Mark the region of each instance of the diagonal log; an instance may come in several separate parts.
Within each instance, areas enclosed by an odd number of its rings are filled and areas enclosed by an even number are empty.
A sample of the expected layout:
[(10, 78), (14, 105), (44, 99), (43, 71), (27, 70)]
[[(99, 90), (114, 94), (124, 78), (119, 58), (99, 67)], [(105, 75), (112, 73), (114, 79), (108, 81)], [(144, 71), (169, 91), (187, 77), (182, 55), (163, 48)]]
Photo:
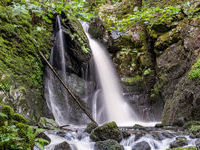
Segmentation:
[(96, 122), (92, 117), (87, 111), (84, 107), (80, 102), (78, 99), (73, 93), (67, 86), (56, 71), (53, 67), (48, 61), (41, 51), (39, 51), (40, 56), (42, 57), (45, 62), (51, 70), (61, 83), (68, 92), (72, 97), (78, 105), (82, 110), (88, 117), (91, 121), (97, 124)]

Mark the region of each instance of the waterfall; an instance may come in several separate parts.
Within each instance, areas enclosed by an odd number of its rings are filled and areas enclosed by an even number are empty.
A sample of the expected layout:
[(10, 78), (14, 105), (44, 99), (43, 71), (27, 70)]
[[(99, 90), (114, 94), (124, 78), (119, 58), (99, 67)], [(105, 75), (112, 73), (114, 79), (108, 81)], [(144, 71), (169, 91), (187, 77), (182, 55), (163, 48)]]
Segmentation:
[[(96, 118), (98, 122), (101, 120), (99, 117), (105, 117), (103, 119), (105, 122), (114, 121), (118, 123), (118, 124), (122, 124), (127, 125), (127, 123), (133, 123), (138, 120), (138, 119), (135, 113), (131, 109), (125, 100), (122, 94), (122, 90), (121, 90), (117, 75), (116, 74), (115, 70), (108, 53), (107, 54), (106, 50), (103, 45), (102, 45), (98, 42), (96, 40), (92, 39), (87, 30), (88, 26), (86, 23), (83, 23), (83, 27), (87, 36), (88, 37), (94, 60), (97, 72), (98, 79), (102, 90), (103, 96), (100, 100), (99, 98), (98, 101), (101, 100), (101, 105), (102, 109), (98, 109), (101, 110), (98, 112), (97, 110), (95, 119)], [(95, 107), (94, 105), (93, 108)]]
[[(93, 116), (96, 121), (101, 124), (107, 122), (112, 121), (116, 121), (118, 125), (133, 125), (138, 119), (135, 113), (131, 109), (126, 101), (123, 96), (114, 67), (104, 46), (99, 43), (95, 40), (90, 37), (86, 30), (85, 31), (89, 41), (93, 56), (90, 62), (89, 72), (86, 71), (85, 68), (80, 66), (80, 62), (78, 62), (79, 67), (84, 75), (80, 78), (74, 70), (72, 69), (77, 67), (76, 60), (72, 59), (76, 56), (71, 56), (74, 50), (70, 49), (70, 43), (65, 32), (64, 33), (63, 28), (60, 16), (58, 15), (56, 19), (54, 38), (55, 38), (54, 45), (51, 51), (50, 62), (62, 79), (69, 87), (79, 98)], [(88, 119), (84, 113), (80, 110), (66, 90), (60, 83), (58, 79), (54, 75), (48, 67), (45, 75), (45, 96), (48, 106), (52, 113), (56, 121), (60, 125), (64, 125), (68, 124), (77, 125), (82, 125), (87, 123)], [(95, 78), (91, 80), (86, 79), (90, 76)], [(96, 88), (95, 90), (94, 84), (96, 83)], [(82, 26), (86, 28), (86, 24)], [(76, 67), (72, 66), (75, 65)]]
[[(67, 108), (68, 98), (64, 91), (63, 87), (59, 85), (59, 81), (56, 79), (55, 78), (53, 74), (49, 68), (47, 68), (47, 77), (45, 77), (45, 95), (47, 102), (48, 106), (52, 112), (57, 123), (61, 125), (63, 125), (67, 123), (66, 121), (67, 119), (67, 113), (68, 115)], [(61, 25), (61, 19), (59, 15), (58, 15), (56, 19), (56, 26), (54, 46), (52, 50), (51, 49), (50, 62), (57, 71), (64, 81), (66, 80), (66, 76), (65, 59), (64, 50), (65, 52), (65, 45), (63, 39), (63, 33)]]

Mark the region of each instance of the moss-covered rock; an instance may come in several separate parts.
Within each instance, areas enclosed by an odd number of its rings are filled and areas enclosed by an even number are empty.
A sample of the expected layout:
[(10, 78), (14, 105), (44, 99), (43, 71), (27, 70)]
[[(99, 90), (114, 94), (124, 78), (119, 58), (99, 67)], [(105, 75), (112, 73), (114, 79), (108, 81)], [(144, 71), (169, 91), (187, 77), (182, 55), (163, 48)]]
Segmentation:
[(8, 104), (13, 107), (16, 111), (21, 113), (35, 121), (42, 115), (46, 113), (44, 107), (47, 107), (44, 100), (42, 96), (43, 92), (43, 84), (42, 80), (43, 70), (43, 64), (38, 54), (38, 50), (39, 50), (48, 55), (50, 50), (50, 45), (51, 25), (47, 23), (41, 16), (38, 11), (36, 11), (29, 9), (27, 5), (16, 0), (14, 5), (8, 1), (1, 1), (0, 8), (0, 50), (0, 90), (4, 94), (0, 94), (3, 99), (5, 104)]
[(121, 146), (118, 142), (114, 140), (109, 139), (104, 141), (99, 141), (95, 143), (95, 150), (124, 150), (123, 146)]
[(2, 113), (6, 114), (9, 120), (11, 120), (14, 114), (14, 110), (9, 106), (7, 105), (3, 105), (2, 108)]
[(199, 150), (194, 146), (190, 147), (186, 147), (182, 148), (172, 148), (166, 150)]
[(115, 122), (111, 122), (106, 124), (105, 124), (102, 126), (100, 126), (96, 128), (93, 130), (92, 131), (90, 135), (90, 138), (94, 141), (102, 141), (106, 140), (111, 139), (115, 140), (119, 142), (122, 140), (122, 136), (120, 131)]
[(141, 142), (139, 142), (133, 146), (132, 150), (151, 150), (151, 148), (149, 144), (147, 142), (143, 141)]
[(22, 114), (16, 113), (15, 113), (12, 118), (14, 118), (12, 119), (18, 122), (25, 123), (27, 123), (27, 121)]
[(89, 133), (90, 134), (91, 133), (93, 129), (97, 128), (98, 126), (96, 123), (92, 122), (90, 123), (88, 123), (86, 129), (83, 131)]
[(41, 128), (45, 128), (54, 130), (55, 129), (59, 128), (59, 125), (52, 119), (47, 118), (43, 117), (41, 117), (39, 123), (38, 121), (38, 126)]
[(170, 148), (182, 147), (188, 144), (188, 142), (186, 138), (184, 137), (177, 137), (175, 141), (174, 141), (170, 144)]

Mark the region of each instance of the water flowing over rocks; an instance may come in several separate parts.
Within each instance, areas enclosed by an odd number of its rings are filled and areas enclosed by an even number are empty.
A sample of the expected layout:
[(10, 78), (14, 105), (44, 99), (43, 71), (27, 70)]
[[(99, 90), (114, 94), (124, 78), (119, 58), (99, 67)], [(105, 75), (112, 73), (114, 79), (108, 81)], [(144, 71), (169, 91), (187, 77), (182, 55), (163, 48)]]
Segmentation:
[(96, 142), (95, 145), (95, 150), (124, 150), (123, 146), (118, 143), (117, 141), (113, 140), (108, 139), (110, 140), (100, 141)]
[(131, 149), (134, 150), (151, 150), (151, 148), (147, 142), (143, 141), (138, 143)]

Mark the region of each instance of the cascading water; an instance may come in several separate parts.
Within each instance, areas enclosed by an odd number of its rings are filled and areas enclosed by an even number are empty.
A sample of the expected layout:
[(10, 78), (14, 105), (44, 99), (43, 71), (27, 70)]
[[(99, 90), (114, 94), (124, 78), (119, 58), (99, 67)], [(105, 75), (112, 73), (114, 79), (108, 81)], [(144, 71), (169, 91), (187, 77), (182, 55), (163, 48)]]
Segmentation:
[[(49, 68), (46, 69), (45, 82), (45, 97), (47, 101), (48, 106), (52, 113), (57, 123), (60, 125), (72, 124), (77, 125), (84, 124), (88, 121), (85, 114), (81, 111), (77, 105), (60, 82), (55, 76)], [(83, 104), (85, 99), (85, 93), (87, 93), (83, 90), (86, 82), (70, 70), (74, 65), (72, 61), (74, 60), (70, 58), (69, 49), (70, 51), (70, 49), (67, 42), (67, 38), (66, 34), (63, 30), (63, 26), (62, 25), (60, 16), (58, 15), (56, 18), (55, 31), (54, 36), (55, 42), (54, 40), (54, 45), (51, 51), (50, 62), (51, 64), (55, 69), (63, 80), (75, 94), (80, 93)]]
[[(57, 123), (58, 123), (61, 125), (66, 124), (66, 114), (69, 114), (66, 111), (67, 106), (66, 106), (68, 98), (67, 97), (64, 93), (62, 87), (58, 85), (59, 83), (55, 78), (52, 72), (47, 67), (47, 73), (48, 77), (46, 77), (45, 86), (46, 87), (45, 94), (45, 98), (46, 96), (48, 106), (52, 112)], [(65, 47), (63, 39), (63, 32), (61, 26), (60, 16), (58, 15), (56, 19), (56, 30), (57, 28), (55, 39), (56, 39), (55, 42), (54, 46), (51, 52), (50, 61), (50, 62), (58, 72), (64, 81), (66, 80), (65, 58), (64, 51), (65, 51)]]
[(128, 123), (132, 123), (138, 120), (137, 116), (136, 115), (130, 108), (123, 97), (119, 82), (113, 66), (109, 57), (103, 45), (102, 45), (95, 40), (90, 37), (87, 30), (88, 26), (87, 23), (83, 23), (83, 27), (87, 36), (89, 40), (89, 42), (92, 52), (95, 64), (103, 94), (103, 97), (101, 103), (103, 103), (102, 106), (105, 109), (100, 109), (101, 111), (100, 112), (96, 111), (96, 118), (98, 122), (100, 121), (100, 117), (98, 116), (105, 117), (103, 120), (107, 122), (112, 121), (118, 122), (116, 123), (125, 125)]

